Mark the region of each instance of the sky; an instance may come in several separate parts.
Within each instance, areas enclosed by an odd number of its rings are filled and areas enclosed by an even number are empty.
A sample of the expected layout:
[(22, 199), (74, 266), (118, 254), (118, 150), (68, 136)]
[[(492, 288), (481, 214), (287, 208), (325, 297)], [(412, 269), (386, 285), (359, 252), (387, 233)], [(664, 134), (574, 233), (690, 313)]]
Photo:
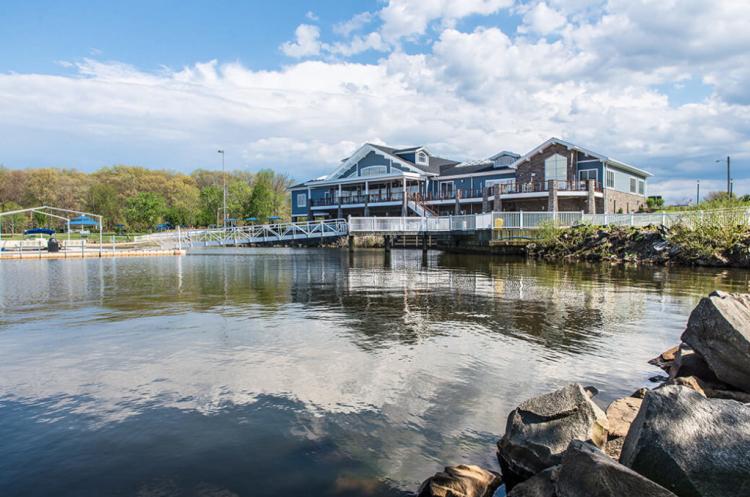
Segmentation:
[(262, 1), (132, 0), (127, 2), (2, 0), (0, 12), (0, 164), (13, 168), (53, 166), (90, 171), (117, 163), (188, 172), (198, 168), (220, 169), (219, 148), (226, 150), (227, 168), (253, 171), (269, 167), (301, 181), (327, 173), (365, 142), (402, 146), (423, 145), (433, 154), (457, 160), (486, 158), (503, 149), (523, 154), (553, 135), (653, 172), (649, 192), (679, 203), (694, 198), (698, 178), (703, 192), (726, 189), (725, 157), (731, 155), (736, 192), (750, 194), (750, 2), (746, 0), (498, 0)]

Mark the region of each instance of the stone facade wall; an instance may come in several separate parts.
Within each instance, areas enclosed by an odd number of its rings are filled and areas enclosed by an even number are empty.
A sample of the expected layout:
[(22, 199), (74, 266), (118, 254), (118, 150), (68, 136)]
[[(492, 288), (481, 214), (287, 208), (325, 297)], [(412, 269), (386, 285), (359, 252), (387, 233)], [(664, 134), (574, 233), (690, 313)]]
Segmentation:
[(544, 174), (545, 168), (544, 161), (549, 157), (555, 154), (559, 154), (567, 158), (567, 181), (574, 181), (576, 178), (576, 159), (575, 152), (568, 150), (565, 146), (558, 144), (552, 144), (517, 167), (517, 183), (528, 183), (532, 181), (532, 175), (534, 175), (534, 181), (547, 181)]
[(617, 213), (621, 208), (623, 213), (638, 212), (641, 207), (646, 208), (646, 199), (644, 196), (635, 194), (622, 192), (611, 189), (607, 189), (606, 192), (607, 208), (606, 213)]

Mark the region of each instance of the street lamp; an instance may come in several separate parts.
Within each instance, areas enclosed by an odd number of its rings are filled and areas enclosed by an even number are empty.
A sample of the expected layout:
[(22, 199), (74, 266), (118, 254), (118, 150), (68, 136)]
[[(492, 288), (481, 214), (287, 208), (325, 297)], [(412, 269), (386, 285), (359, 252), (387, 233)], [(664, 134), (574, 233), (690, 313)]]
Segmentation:
[(698, 179), (697, 182), (697, 187), (696, 200), (696, 204), (697, 206), (700, 202), (700, 179)]
[[(731, 190), (731, 183), (730, 162), (730, 156), (726, 156), (727, 174), (727, 192), (730, 198), (732, 193)], [(718, 159), (714, 162), (719, 163), (723, 161), (720, 159)]]
[(222, 160), (222, 169), (223, 191), (223, 198), (222, 211), (223, 215), (222, 222), (222, 226), (225, 230), (226, 226), (226, 198), (227, 194), (226, 187), (225, 161), (225, 153), (223, 149), (219, 149), (217, 152), (221, 154)]

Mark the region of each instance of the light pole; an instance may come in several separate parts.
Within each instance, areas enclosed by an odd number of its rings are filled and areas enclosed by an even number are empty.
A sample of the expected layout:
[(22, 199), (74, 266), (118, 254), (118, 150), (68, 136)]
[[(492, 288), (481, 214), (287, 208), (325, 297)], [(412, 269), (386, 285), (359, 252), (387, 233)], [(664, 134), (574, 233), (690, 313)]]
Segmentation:
[(226, 226), (226, 197), (227, 193), (226, 188), (225, 160), (225, 153), (223, 149), (216, 151), (221, 154), (222, 160), (222, 172), (223, 190), (223, 194), (222, 215), (223, 213), (222, 222), (222, 226), (225, 230)]
[[(727, 192), (730, 198), (731, 198), (732, 193), (731, 182), (730, 159), (730, 155), (726, 157), (727, 172)], [(723, 161), (719, 159), (714, 162), (719, 163)]]
[(696, 200), (696, 204), (697, 206), (700, 202), (700, 181), (698, 178), (697, 183), (697, 187)]

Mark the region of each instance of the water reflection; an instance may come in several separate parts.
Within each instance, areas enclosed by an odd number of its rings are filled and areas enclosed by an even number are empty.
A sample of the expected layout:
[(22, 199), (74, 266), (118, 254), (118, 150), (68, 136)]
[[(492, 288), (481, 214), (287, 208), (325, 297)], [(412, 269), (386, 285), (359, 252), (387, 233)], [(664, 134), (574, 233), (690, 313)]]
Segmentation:
[(0, 440), (0, 495), (276, 495), (287, 492), (308, 495), (398, 495), (444, 464), (470, 461), (493, 466), (493, 442), (502, 431), (507, 411), (526, 397), (574, 380), (598, 386), (604, 401), (633, 390), (653, 372), (644, 361), (676, 340), (696, 299), (713, 289), (748, 290), (748, 272), (576, 265), (556, 266), (520, 260), (430, 253), (425, 261), (419, 251), (364, 251), (255, 249), (171, 258), (69, 261), (3, 261), (0, 268)]

